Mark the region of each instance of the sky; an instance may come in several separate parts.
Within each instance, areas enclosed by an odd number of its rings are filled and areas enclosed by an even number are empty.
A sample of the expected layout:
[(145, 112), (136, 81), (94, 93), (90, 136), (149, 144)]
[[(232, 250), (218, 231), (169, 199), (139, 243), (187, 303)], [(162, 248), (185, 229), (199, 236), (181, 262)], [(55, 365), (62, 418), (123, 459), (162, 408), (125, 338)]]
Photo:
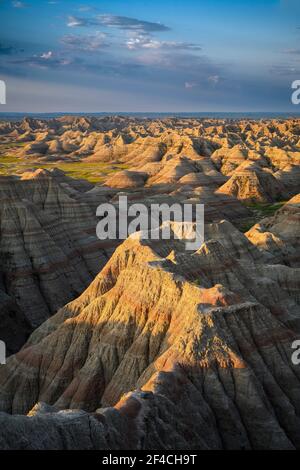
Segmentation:
[(234, 112), (281, 111), (300, 112), (300, 107), (291, 104), (291, 83), (300, 78), (300, 0), (294, 0), (114, 0), (68, 1), (26, 0), (0, 0), (0, 80), (5, 80), (7, 92), (7, 104), (0, 107), (0, 112)]

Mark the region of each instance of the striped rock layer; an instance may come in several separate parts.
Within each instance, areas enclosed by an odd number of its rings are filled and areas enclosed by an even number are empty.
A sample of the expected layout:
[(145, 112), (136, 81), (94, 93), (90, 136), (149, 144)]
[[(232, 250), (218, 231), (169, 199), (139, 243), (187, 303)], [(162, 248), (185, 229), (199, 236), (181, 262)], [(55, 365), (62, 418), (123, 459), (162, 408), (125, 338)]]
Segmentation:
[(7, 366), (0, 368), (0, 446), (6, 448), (87, 448), (120, 449), (125, 448), (166, 449), (292, 449), (300, 447), (300, 400), (299, 396), (300, 368), (292, 363), (292, 343), (300, 334), (299, 309), (300, 269), (279, 264), (274, 255), (257, 247), (227, 221), (206, 225), (205, 242), (195, 253), (185, 252), (183, 241), (153, 242), (132, 236), (120, 246), (86, 291), (37, 329), (20, 352), (9, 359)]

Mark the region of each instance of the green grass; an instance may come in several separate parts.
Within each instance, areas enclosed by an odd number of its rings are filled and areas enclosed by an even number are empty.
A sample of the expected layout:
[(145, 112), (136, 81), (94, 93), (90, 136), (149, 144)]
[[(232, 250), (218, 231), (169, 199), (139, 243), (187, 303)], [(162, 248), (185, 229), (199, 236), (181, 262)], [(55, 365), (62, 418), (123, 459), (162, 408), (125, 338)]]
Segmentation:
[(55, 163), (39, 164), (35, 166), (38, 168), (40, 167), (45, 169), (58, 168), (63, 171), (69, 176), (76, 179), (84, 179), (92, 183), (98, 183), (103, 181), (108, 175), (127, 168), (127, 166), (123, 164), (116, 164), (112, 165), (108, 163), (96, 162), (92, 163), (78, 162), (70, 162), (66, 163), (62, 162), (53, 162)]
[(21, 161), (20, 160), (18, 157), (17, 157), (10, 155), (0, 155), (0, 163), (3, 164), (9, 165), (16, 164)]
[(247, 207), (251, 210), (258, 214), (260, 213), (262, 216), (269, 217), (274, 215), (276, 211), (282, 207), (286, 202), (287, 201), (279, 201), (281, 202), (271, 203), (257, 203), (247, 204)]
[(23, 146), (26, 144), (23, 142), (6, 142), (1, 144), (0, 145), (0, 150), (3, 150), (9, 148), (14, 148)]
[(245, 220), (240, 223), (238, 228), (244, 233), (248, 231), (252, 227), (261, 220), (268, 217), (272, 217), (276, 212), (278, 210), (287, 202), (285, 201), (281, 201), (274, 203), (257, 203), (245, 204), (246, 206), (253, 214), (250, 218)]
[(74, 162), (75, 161), (69, 162), (57, 161), (52, 163), (46, 162), (37, 162), (36, 159), (20, 158), (10, 155), (0, 155), (0, 175), (10, 175), (23, 173), (23, 171), (41, 168), (51, 170), (49, 169), (57, 168), (65, 172), (69, 176), (76, 179), (84, 179), (92, 183), (101, 183), (109, 175), (127, 168), (129, 167), (125, 164), (96, 162), (86, 162), (82, 161)]
[(21, 158), (15, 155), (13, 151), (27, 144), (25, 143), (10, 142), (0, 143), (0, 175), (18, 175), (26, 171), (41, 168), (51, 170), (49, 169), (57, 168), (65, 172), (67, 176), (77, 179), (84, 179), (92, 183), (102, 183), (108, 175), (128, 168), (128, 165), (120, 163), (98, 162), (72, 161), (68, 161), (67, 157), (58, 161), (46, 161), (29, 156)]

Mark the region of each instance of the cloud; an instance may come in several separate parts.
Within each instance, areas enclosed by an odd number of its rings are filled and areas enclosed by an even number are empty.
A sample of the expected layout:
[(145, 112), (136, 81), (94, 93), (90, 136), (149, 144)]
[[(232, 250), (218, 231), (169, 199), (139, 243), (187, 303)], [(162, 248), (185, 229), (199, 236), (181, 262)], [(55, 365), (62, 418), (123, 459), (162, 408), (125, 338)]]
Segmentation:
[(135, 31), (142, 33), (158, 32), (169, 31), (170, 28), (160, 23), (150, 22), (124, 16), (111, 15), (107, 14), (101, 14), (103, 15), (98, 15), (93, 18), (84, 18), (80, 17), (70, 16), (68, 18), (67, 26), (72, 27), (83, 27), (96, 26), (103, 25), (107, 27), (114, 27), (118, 28), (122, 30)]
[(216, 85), (220, 82), (220, 76), (218, 75), (211, 75), (213, 76), (209, 76), (208, 79), (208, 80), (211, 84)]
[(300, 75), (300, 67), (296, 67), (292, 65), (273, 65), (270, 70), (271, 74), (273, 74), (283, 76)]
[(186, 81), (184, 85), (186, 89), (191, 89), (199, 86), (199, 83)]
[(101, 62), (82, 62), (81, 66), (81, 70), (88, 72), (96, 76), (100, 76), (109, 75), (114, 77), (123, 78), (128, 78), (132, 79), (132, 75), (137, 76), (138, 72), (142, 73), (146, 70), (142, 65), (131, 61), (123, 60), (121, 61), (116, 58), (101, 60)]
[(6, 62), (5, 66), (0, 63), (0, 68), (9, 72), (13, 71), (16, 76), (20, 73), (20, 67), (22, 67), (25, 72), (27, 67), (39, 70), (63, 70), (72, 72), (72, 76), (75, 77), (73, 72), (75, 68), (78, 74), (83, 73), (87, 73), (99, 78), (103, 75), (108, 75), (120, 77), (132, 77), (139, 70), (143, 70), (143, 66), (135, 62), (128, 60), (120, 60), (120, 57), (101, 56), (101, 60), (95, 60), (93, 55), (93, 60), (80, 57), (72, 57), (68, 58), (63, 55), (50, 51), (46, 51), (38, 55), (35, 55), (23, 58), (19, 58), (12, 60)]
[(87, 26), (91, 26), (95, 24), (96, 23), (90, 23), (90, 20), (82, 18), (75, 17), (70, 15), (71, 16), (68, 16), (67, 26), (70, 27), (76, 27)]
[(219, 67), (214, 65), (205, 55), (198, 55), (190, 53), (185, 53), (185, 51), (152, 49), (143, 50), (135, 59), (139, 62), (148, 66), (159, 66), (174, 71), (181, 71), (186, 74), (187, 70), (190, 76), (186, 77), (186, 81), (192, 81), (190, 82), (198, 81), (197, 76), (206, 77), (219, 74)]
[(28, 57), (17, 59), (10, 61), (10, 64), (19, 65), (23, 65), (31, 67), (36, 67), (44, 69), (51, 68), (56, 68), (68, 66), (74, 64), (76, 60), (72, 59), (68, 59), (55, 54), (51, 51), (47, 51), (39, 55), (35, 55)]
[(126, 47), (131, 50), (144, 49), (154, 49), (177, 50), (185, 50), (198, 51), (202, 49), (199, 45), (192, 43), (173, 41), (161, 41), (154, 39), (149, 36), (141, 34), (143, 35), (138, 35), (130, 37), (126, 42)]
[(300, 49), (286, 49), (282, 51), (284, 52), (282, 53), (296, 55), (300, 55)]
[[(221, 81), (221, 77), (218, 75), (212, 75), (205, 78), (204, 76), (201, 81), (186, 81), (184, 85), (186, 89), (190, 89), (197, 88), (201, 86), (204, 88), (207, 83), (207, 82), (211, 85), (215, 86)], [(205, 75), (205, 70), (204, 73)]]
[(51, 59), (53, 56), (53, 52), (51, 51), (47, 51), (49, 52), (42, 53), (40, 57), (41, 58), (47, 60)]
[(0, 44), (0, 55), (10, 55), (14, 53), (24, 52), (24, 49), (19, 49), (13, 46), (9, 45), (5, 45), (1, 43)]
[(14, 51), (14, 47), (10, 46), (6, 46), (2, 44), (0, 44), (0, 55), (9, 55), (13, 53)]
[(20, 1), (12, 1), (12, 5), (14, 8), (23, 9), (21, 8), (26, 8), (27, 6), (24, 2)]
[(110, 44), (104, 40), (108, 36), (102, 32), (97, 32), (96, 34), (84, 36), (80, 35), (66, 35), (61, 38), (61, 42), (66, 46), (78, 51), (85, 51), (92, 52), (97, 51), (110, 46)]
[(103, 24), (112, 27), (117, 27), (124, 30), (130, 30), (146, 32), (156, 32), (169, 31), (170, 28), (160, 23), (156, 23), (123, 16), (109, 15), (100, 15), (99, 17), (102, 23)]
[(82, 5), (84, 6), (80, 6), (78, 9), (78, 11), (83, 12), (94, 10), (94, 7), (86, 5)]

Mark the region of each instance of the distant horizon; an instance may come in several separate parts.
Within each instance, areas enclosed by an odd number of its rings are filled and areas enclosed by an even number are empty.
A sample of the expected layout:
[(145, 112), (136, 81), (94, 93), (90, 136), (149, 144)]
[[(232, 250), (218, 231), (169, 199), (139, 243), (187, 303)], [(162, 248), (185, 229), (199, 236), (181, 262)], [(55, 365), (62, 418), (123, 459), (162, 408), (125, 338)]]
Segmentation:
[(152, 119), (173, 117), (178, 118), (188, 118), (203, 119), (207, 118), (216, 119), (243, 119), (247, 118), (257, 120), (266, 118), (267, 119), (287, 119), (300, 118), (300, 112), (282, 111), (218, 111), (201, 111), (197, 112), (193, 111), (160, 111), (156, 112), (150, 111), (117, 111), (85, 112), (60, 111), (56, 112), (4, 112), (0, 111), (0, 121), (10, 120), (17, 121), (28, 117), (30, 118), (53, 119), (64, 116), (77, 117), (99, 117), (99, 118), (108, 116), (121, 117), (131, 117)]
[(70, 111), (67, 110), (63, 111), (0, 111), (0, 115), (56, 115), (60, 114), (73, 115), (117, 115), (148, 114), (212, 114), (279, 114), (300, 115), (300, 109), (297, 113), (290, 110), (266, 111), (259, 110), (257, 111), (250, 111), (246, 110), (242, 111), (180, 111), (146, 111), (148, 110), (140, 111), (121, 111), (123, 110), (115, 111)]
[[(251, 111), (247, 110), (239, 111), (233, 111), (229, 110), (225, 111), (221, 110), (213, 111), (206, 111), (208, 110), (200, 111), (167, 111), (169, 110), (163, 111), (150, 111), (146, 110), (142, 111), (125, 111), (121, 110), (117, 111), (72, 111), (64, 110), (62, 111), (10, 111), (4, 112), (6, 111), (0, 111), (0, 114), (64, 114), (62, 113), (71, 114), (100, 114), (123, 113), (127, 114), (158, 113), (162, 114), (167, 113), (178, 113), (182, 114), (191, 113), (195, 114), (196, 113), (209, 113), (207, 114), (216, 113), (250, 113), (248, 114), (255, 113), (286, 113), (293, 114), (293, 112), (289, 110), (283, 110), (267, 111), (263, 110)], [(300, 109), (299, 112), (295, 114), (300, 114)]]

